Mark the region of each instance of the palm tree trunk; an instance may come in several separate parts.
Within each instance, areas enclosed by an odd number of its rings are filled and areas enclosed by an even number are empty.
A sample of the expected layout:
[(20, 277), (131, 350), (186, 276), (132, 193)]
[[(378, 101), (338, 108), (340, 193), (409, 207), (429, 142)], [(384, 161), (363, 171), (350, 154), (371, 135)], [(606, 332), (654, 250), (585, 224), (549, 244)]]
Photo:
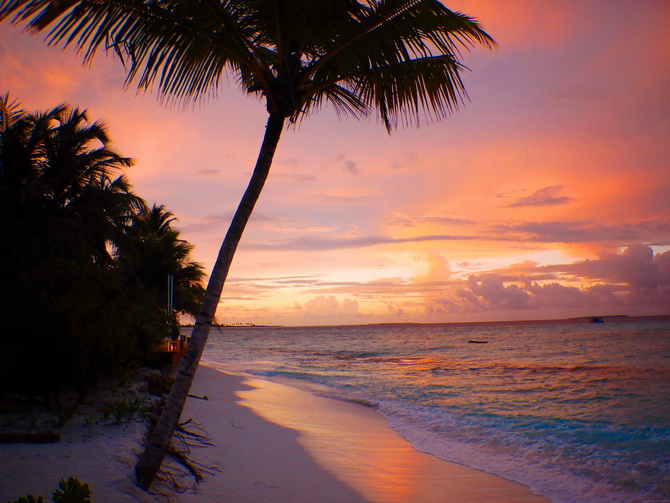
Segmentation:
[(135, 468), (138, 485), (147, 491), (155, 478), (178, 423), (203, 352), (231, 263), (240, 240), (267, 178), (282, 130), (285, 118), (279, 114), (271, 114), (268, 119), (264, 138), (253, 174), (227, 232), (210, 277), (202, 305), (194, 326), (189, 343), (164, 408), (151, 434)]

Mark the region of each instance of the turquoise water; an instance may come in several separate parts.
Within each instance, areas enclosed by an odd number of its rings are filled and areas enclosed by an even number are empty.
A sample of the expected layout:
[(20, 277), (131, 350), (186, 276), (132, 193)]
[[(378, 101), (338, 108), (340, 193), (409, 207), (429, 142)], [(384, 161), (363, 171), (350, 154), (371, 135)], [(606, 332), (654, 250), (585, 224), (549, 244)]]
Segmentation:
[(213, 328), (203, 359), (229, 370), (247, 373), (309, 390), (322, 395), (374, 404), (394, 429), (421, 451), (510, 478), (557, 502), (670, 502), (670, 321), (590, 324), (573, 322), (478, 325), (389, 325), (283, 328)]

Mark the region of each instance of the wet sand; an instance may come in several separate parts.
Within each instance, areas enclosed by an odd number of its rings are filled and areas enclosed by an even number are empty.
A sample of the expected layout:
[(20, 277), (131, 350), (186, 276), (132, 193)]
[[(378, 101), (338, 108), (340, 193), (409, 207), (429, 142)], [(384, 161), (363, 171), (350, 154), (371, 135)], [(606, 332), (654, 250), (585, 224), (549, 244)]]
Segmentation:
[(186, 503), (204, 501), (261, 503), (266, 502), (385, 502), (534, 503), (549, 501), (532, 493), (526, 487), (495, 476), (419, 452), (389, 428), (384, 418), (371, 407), (315, 396), (308, 392), (264, 380), (229, 374), (201, 365), (191, 392), (199, 396), (207, 395), (209, 400), (189, 399), (182, 418), (195, 420), (209, 433), (215, 446), (199, 449), (194, 454), (198, 460), (221, 470), (198, 485), (195, 493), (179, 495), (180, 500)]

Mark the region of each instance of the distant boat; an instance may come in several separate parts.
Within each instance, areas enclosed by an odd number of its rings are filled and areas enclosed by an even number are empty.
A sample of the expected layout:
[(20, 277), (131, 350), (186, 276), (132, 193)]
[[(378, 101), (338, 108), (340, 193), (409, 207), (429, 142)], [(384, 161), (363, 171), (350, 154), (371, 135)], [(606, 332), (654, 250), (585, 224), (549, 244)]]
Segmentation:
[(604, 323), (604, 318), (599, 316), (595, 317), (592, 317), (590, 322), (593, 323)]
[(473, 340), (469, 340), (468, 343), (473, 344), (485, 344), (489, 342), (487, 341)]

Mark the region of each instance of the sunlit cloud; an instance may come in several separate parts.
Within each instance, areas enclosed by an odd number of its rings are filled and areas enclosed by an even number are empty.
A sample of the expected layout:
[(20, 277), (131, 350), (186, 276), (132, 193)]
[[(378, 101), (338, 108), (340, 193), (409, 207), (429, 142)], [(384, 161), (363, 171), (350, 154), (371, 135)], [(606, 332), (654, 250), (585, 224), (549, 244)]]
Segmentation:
[(368, 235), (364, 236), (334, 238), (309, 236), (299, 237), (280, 242), (270, 243), (251, 243), (244, 245), (250, 249), (259, 250), (270, 250), (274, 249), (289, 250), (331, 250), (353, 248), (363, 248), (380, 245), (415, 243), (430, 241), (453, 241), (470, 240), (479, 239), (475, 236), (437, 235), (427, 235), (417, 236), (410, 238), (394, 238), (386, 236), (373, 236)]
[(468, 234), (429, 234), (398, 238), (382, 235), (345, 236), (335, 237), (315, 235), (312, 230), (306, 235), (293, 237), (282, 241), (248, 242), (243, 246), (251, 250), (321, 250), (354, 249), (385, 245), (432, 242), (476, 241), (480, 242), (525, 242), (530, 241), (538, 243), (579, 243), (604, 242), (619, 246), (635, 243), (651, 243), (659, 245), (670, 245), (670, 223), (662, 222), (641, 222), (634, 224), (621, 224), (617, 226), (602, 225), (595, 222), (528, 222), (509, 224), (482, 224), (478, 233)]
[[(669, 312), (668, 252), (651, 251), (670, 247), (670, 147), (670, 94), (666, 91), (670, 75), (670, 3), (622, 1), (613, 9), (609, 0), (514, 0), (453, 0), (444, 4), (478, 18), (501, 45), (497, 52), (477, 50), (463, 56), (470, 71), (463, 76), (472, 100), (451, 118), (417, 129), (400, 129), (391, 136), (374, 120), (341, 120), (328, 109), (284, 131), (270, 176), (235, 258), (218, 313), (219, 321), (291, 324), (356, 323), (395, 321), (455, 321), (555, 317), (612, 313), (656, 314)], [(182, 237), (195, 244), (195, 256), (209, 271), (257, 157), (267, 117), (263, 103), (240, 94), (233, 81), (207, 102), (188, 109), (163, 107), (152, 93), (137, 95), (132, 87), (123, 90), (124, 69), (112, 58), (99, 58), (87, 69), (72, 52), (46, 47), (38, 37), (30, 37), (7, 25), (0, 25), (0, 92), (8, 91), (29, 110), (46, 110), (64, 101), (89, 111), (89, 119), (106, 121), (115, 150), (137, 162), (127, 173), (135, 190), (149, 201), (163, 204), (177, 215)]]
[(613, 253), (603, 254), (599, 259), (580, 261), (560, 266), (547, 266), (546, 269), (562, 275), (571, 275), (585, 280), (616, 284), (624, 284), (629, 286), (631, 290), (639, 293), (648, 292), (655, 292), (670, 286), (670, 252), (654, 254), (652, 248), (647, 246), (638, 245), (627, 247), (621, 254)]
[(220, 170), (216, 169), (204, 169), (206, 170), (201, 170), (194, 173), (194, 176), (208, 176), (215, 175), (220, 173)]
[(397, 321), (416, 318), (417, 311), (430, 318), (448, 314), (464, 318), (471, 315), (488, 319), (493, 313), (499, 317), (512, 319), (521, 313), (528, 317), (538, 317), (539, 313), (560, 316), (571, 312), (575, 315), (637, 313), (648, 314), (670, 302), (670, 252), (654, 254), (650, 247), (636, 246), (596, 259), (564, 264), (544, 265), (531, 261), (460, 277), (454, 277), (445, 258), (437, 256), (417, 257), (424, 265), (423, 273), (410, 277), (387, 278), (361, 282), (330, 281), (327, 274), (306, 277), (250, 278), (235, 278), (231, 280), (233, 285), (239, 284), (250, 291), (268, 292), (274, 290), (277, 295), (292, 291), (309, 300), (298, 302), (303, 315), (309, 301), (314, 300), (312, 314), (329, 312), (330, 318), (342, 313), (364, 317), (367, 321), (381, 320), (387, 315)]
[[(633, 307), (670, 305), (670, 253), (666, 252), (654, 255), (651, 248), (642, 246), (627, 247), (621, 254), (610, 254), (599, 259), (554, 266), (541, 266), (537, 264), (528, 264), (505, 271), (496, 271), (489, 274), (471, 275), (454, 296), (436, 299), (439, 309), (450, 310), (456, 313), (507, 310), (549, 309), (568, 308), (578, 309), (585, 314), (590, 310), (605, 310), (611, 313), (618, 309), (629, 309)], [(578, 284), (567, 285), (551, 280), (571, 276)]]
[(624, 223), (617, 225), (603, 225), (593, 221), (571, 222), (553, 221), (555, 222), (527, 222), (515, 224), (496, 224), (491, 230), (502, 239), (512, 239), (516, 234), (516, 239), (523, 240), (529, 240), (544, 243), (578, 243), (603, 242), (618, 243), (619, 246), (634, 243), (655, 241), (659, 244), (667, 244), (670, 239), (670, 223), (664, 222), (652, 222)]
[(316, 177), (312, 175), (296, 174), (276, 173), (272, 175), (278, 178), (282, 178), (292, 182), (297, 182), (301, 183), (312, 182), (316, 180)]
[(559, 195), (564, 187), (560, 185), (554, 185), (556, 186), (545, 187), (536, 191), (536, 192), (531, 195), (520, 198), (507, 206), (511, 208), (529, 206), (546, 206), (561, 205), (569, 203), (573, 198)]
[(344, 154), (339, 154), (335, 161), (340, 169), (345, 173), (352, 175), (360, 175), (360, 169), (357, 163), (349, 158)]
[(396, 216), (388, 220), (389, 225), (398, 225), (408, 227), (414, 227), (422, 225), (457, 226), (471, 225), (475, 223), (473, 220), (452, 218), (440, 216)]
[(333, 296), (325, 296), (321, 295), (311, 299), (303, 305), (303, 309), (307, 318), (312, 317), (321, 320), (327, 320), (345, 317), (360, 317), (359, 305), (357, 301), (346, 298), (340, 302)]

